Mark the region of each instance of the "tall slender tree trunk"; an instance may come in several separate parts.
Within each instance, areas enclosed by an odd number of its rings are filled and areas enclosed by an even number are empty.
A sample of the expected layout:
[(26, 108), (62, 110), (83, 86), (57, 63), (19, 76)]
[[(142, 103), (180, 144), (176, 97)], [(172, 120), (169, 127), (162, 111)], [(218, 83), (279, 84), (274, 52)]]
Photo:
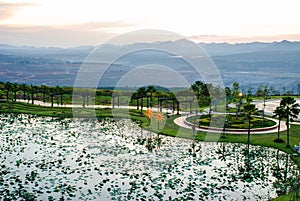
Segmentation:
[(148, 95), (146, 101), (147, 99), (147, 108), (149, 108), (149, 98)]
[(248, 121), (248, 133), (247, 146), (247, 147), (249, 151), (250, 139), (250, 134), (251, 124), (251, 120), (249, 116)]
[(286, 123), (287, 127), (287, 143), (286, 148), (289, 148), (290, 146), (290, 142), (289, 129), (289, 117), (288, 115)]
[(43, 103), (47, 102), (45, 100), (45, 92), (41, 93), (43, 94)]
[(6, 92), (6, 98), (8, 103), (9, 97), (9, 91)]
[(143, 110), (143, 96), (141, 99), (141, 113)]
[(16, 103), (17, 95), (17, 91), (14, 91), (14, 100)]
[(83, 101), (83, 105), (82, 103), (84, 109), (85, 107), (85, 101), (86, 97), (84, 96), (82, 97)]
[(172, 100), (172, 113), (175, 113), (175, 100)]
[(281, 119), (279, 119), (278, 130), (278, 142), (280, 138), (280, 131)]
[(51, 95), (51, 107), (53, 107), (54, 97), (54, 95)]
[(34, 93), (31, 93), (31, 99), (33, 105), (34, 103)]

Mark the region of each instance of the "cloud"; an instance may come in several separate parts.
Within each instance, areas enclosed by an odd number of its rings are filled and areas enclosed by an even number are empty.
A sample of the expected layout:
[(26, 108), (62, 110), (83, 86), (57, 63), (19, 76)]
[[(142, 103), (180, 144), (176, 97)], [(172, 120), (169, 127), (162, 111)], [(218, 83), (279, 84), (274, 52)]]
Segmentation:
[(183, 56), (179, 55), (172, 55), (168, 57), (172, 58), (183, 58)]
[[(90, 22), (79, 24), (67, 25), (61, 26), (61, 27), (61, 28), (66, 29), (80, 30), (84, 29), (93, 30), (113, 30), (115, 29), (126, 28), (134, 25), (132, 24), (127, 23), (120, 21), (114, 21), (112, 22)], [(56, 27), (59, 28), (60, 26), (58, 26)]]
[(22, 2), (24, 3), (14, 3), (0, 2), (0, 21), (2, 21), (9, 18), (15, 14), (17, 10), (23, 7), (34, 6), (38, 5), (37, 4)]
[(238, 43), (253, 42), (257, 41), (262, 42), (269, 42), (286, 40), (293, 41), (300, 41), (300, 34), (279, 34), (275, 35), (271, 35), (251, 36), (228, 36), (208, 35), (199, 35), (187, 37), (191, 40), (195, 42), (202, 42), (213, 43), (211, 42), (218, 43), (226, 42), (229, 43)]
[(118, 31), (125, 28), (129, 28), (134, 25), (118, 21), (112, 22), (91, 22), (79, 24), (67, 25), (36, 26), (26, 25), (0, 25), (0, 43), (3, 43), (15, 45), (43, 46), (53, 46), (66, 47), (82, 45), (98, 45), (105, 42), (113, 37), (117, 35)]

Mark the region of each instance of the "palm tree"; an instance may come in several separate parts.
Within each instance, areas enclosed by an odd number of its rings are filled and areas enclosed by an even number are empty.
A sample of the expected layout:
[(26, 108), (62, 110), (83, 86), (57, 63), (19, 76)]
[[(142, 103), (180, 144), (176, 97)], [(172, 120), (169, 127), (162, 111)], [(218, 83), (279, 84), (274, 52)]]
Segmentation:
[(287, 143), (286, 147), (289, 148), (290, 146), (289, 137), (289, 127), (290, 121), (293, 121), (295, 117), (296, 118), (297, 118), (300, 111), (299, 106), (299, 105), (294, 98), (290, 97), (283, 97), (280, 103), (280, 106), (283, 107), (284, 115), (285, 120), (286, 118), (287, 134)]
[(229, 87), (225, 87), (226, 101), (226, 110), (228, 110), (228, 104), (231, 103), (232, 97), (232, 93), (230, 88)]
[(53, 107), (54, 97), (56, 94), (55, 88), (52, 87), (49, 89), (50, 93), (49, 93), (51, 100), (51, 107)]
[(277, 139), (274, 140), (274, 142), (279, 142), (277, 143), (285, 142), (281, 139), (280, 138), (280, 127), (281, 121), (284, 117), (285, 111), (284, 113), (284, 108), (282, 106), (278, 106), (273, 113), (274, 113), (273, 117), (278, 117), (279, 124), (278, 125), (278, 135)]
[(141, 113), (143, 110), (143, 97), (145, 96), (146, 92), (146, 88), (144, 87), (140, 87), (142, 88), (139, 88), (137, 92), (138, 96), (138, 98), (141, 98)]
[(46, 94), (49, 93), (49, 88), (45, 85), (41, 85), (40, 88), (42, 95), (43, 103), (47, 102), (46, 101)]
[(4, 85), (4, 89), (6, 92), (6, 97), (8, 103), (9, 97), (9, 93), (12, 89), (12, 84), (10, 82), (6, 82)]
[[(56, 87), (55, 85), (56, 94), (59, 95), (60, 95), (60, 102), (62, 103), (60, 103), (62, 106), (63, 99), (62, 101), (63, 91), (62, 86), (61, 88), (58, 84)], [(59, 99), (58, 101), (59, 97), (58, 95), (57, 98), (57, 104), (59, 104)]]
[(34, 94), (38, 93), (38, 89), (37, 86), (35, 86), (31, 84), (29, 91), (30, 95), (31, 93), (31, 99), (33, 105), (34, 103)]
[(200, 99), (201, 91), (202, 86), (204, 83), (200, 81), (196, 81), (195, 83), (191, 85), (192, 90), (193, 90), (196, 95), (198, 101)]
[(193, 90), (196, 95), (199, 106), (207, 106), (211, 104), (210, 96), (209, 92), (213, 86), (211, 85), (213, 84), (206, 84), (200, 81), (196, 81), (195, 83), (191, 85), (192, 90)]
[(138, 96), (137, 92), (136, 92), (132, 94), (131, 98), (131, 102), (133, 102), (133, 100), (137, 100), (136, 101), (137, 110), (139, 110), (139, 103)]
[(269, 93), (269, 89), (267, 85), (263, 86), (263, 92), (262, 90), (263, 100), (263, 114), (262, 112), (263, 116), (263, 120), (264, 118), (264, 116), (266, 104), (266, 100)]
[(243, 111), (246, 116), (248, 120), (248, 134), (247, 143), (248, 149), (249, 151), (250, 137), (251, 123), (252, 115), (254, 115), (258, 113), (258, 109), (256, 108), (254, 104), (252, 104), (249, 102), (248, 102), (244, 105), (243, 110)]
[(239, 90), (239, 84), (236, 82), (235, 82), (231, 85), (233, 86), (232, 95), (234, 99), (234, 101), (238, 101), (239, 97), (238, 98)]
[(154, 86), (148, 86), (147, 88), (147, 92), (151, 93), (150, 94), (150, 106), (152, 109), (153, 105), (153, 93), (155, 93), (157, 91)]
[(26, 92), (28, 91), (28, 87), (27, 84), (23, 83), (20, 85), (20, 89), (23, 93), (23, 100), (26, 100)]
[(13, 83), (12, 86), (12, 90), (14, 93), (14, 101), (16, 101), (17, 97), (17, 92), (19, 91), (20, 87), (18, 83)]

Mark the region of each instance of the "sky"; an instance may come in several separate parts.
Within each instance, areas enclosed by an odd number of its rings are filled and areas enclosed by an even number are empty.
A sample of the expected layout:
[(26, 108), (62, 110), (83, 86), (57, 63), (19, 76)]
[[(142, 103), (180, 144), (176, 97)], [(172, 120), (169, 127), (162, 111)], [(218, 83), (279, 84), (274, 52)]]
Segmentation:
[(294, 0), (180, 0), (86, 0), (82, 1), (62, 0), (0, 0), (0, 44), (39, 46), (51, 46), (70, 47), (84, 45), (98, 45), (120, 34), (141, 29), (160, 29), (175, 32), (197, 42), (226, 42), (230, 43), (260, 41), (268, 42), (285, 40), (300, 41), (300, 0)]

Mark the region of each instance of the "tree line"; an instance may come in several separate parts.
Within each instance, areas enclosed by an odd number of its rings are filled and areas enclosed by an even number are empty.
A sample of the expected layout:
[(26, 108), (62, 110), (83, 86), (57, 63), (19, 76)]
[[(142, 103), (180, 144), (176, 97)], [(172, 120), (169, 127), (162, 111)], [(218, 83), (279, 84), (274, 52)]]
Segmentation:
[[(63, 99), (63, 95), (68, 94), (72, 94), (72, 88), (70, 87), (62, 87), (58, 85), (53, 87), (49, 86), (43, 85), (38, 86), (33, 84), (29, 85), (25, 83), (20, 83), (22, 84), (17, 83), (5, 82), (0, 82), (0, 96), (2, 100), (6, 100), (7, 102), (11, 101), (15, 102), (18, 99), (22, 99), (32, 103), (33, 105), (35, 100), (40, 100), (44, 102), (44, 103), (49, 100), (50, 100), (52, 108), (53, 107), (54, 101), (56, 98), (58, 104), (62, 105), (64, 104)], [(21, 94), (19, 93), (17, 92), (21, 92)]]

